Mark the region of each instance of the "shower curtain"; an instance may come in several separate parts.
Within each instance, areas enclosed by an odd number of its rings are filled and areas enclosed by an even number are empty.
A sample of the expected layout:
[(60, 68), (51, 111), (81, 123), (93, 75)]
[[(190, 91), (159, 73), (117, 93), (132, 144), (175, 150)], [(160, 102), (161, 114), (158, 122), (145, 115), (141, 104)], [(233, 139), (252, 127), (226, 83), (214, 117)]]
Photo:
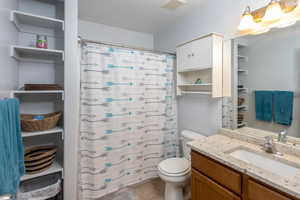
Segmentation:
[(175, 56), (158, 54), (150, 52), (112, 47), (92, 43), (88, 43), (82, 46), (81, 75), (81, 115), (80, 138), (80, 158), (79, 184), (81, 199), (95, 199), (130, 185), (138, 183), (158, 176), (157, 169), (158, 163), (164, 159), (178, 156), (178, 144), (176, 103), (174, 75)]

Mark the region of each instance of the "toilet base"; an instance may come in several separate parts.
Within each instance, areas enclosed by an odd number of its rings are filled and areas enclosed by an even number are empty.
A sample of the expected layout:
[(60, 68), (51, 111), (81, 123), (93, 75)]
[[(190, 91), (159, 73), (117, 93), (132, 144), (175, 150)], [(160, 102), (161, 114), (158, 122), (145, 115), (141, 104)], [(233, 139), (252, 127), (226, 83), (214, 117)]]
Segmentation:
[(182, 185), (172, 183), (168, 183), (167, 181), (165, 191), (165, 200), (184, 200), (183, 193), (183, 189)]

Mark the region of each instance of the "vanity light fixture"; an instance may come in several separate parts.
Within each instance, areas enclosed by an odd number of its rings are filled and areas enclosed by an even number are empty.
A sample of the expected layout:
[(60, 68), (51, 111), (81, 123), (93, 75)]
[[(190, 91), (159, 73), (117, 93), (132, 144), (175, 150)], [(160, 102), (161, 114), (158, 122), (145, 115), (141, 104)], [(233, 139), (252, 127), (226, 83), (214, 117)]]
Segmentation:
[(238, 28), (239, 34), (245, 35), (246, 34), (255, 34), (255, 35), (264, 33), (268, 32), (271, 28), (282, 28), (287, 27), (293, 25), (300, 20), (300, 0), (271, 0), (267, 6), (258, 9), (252, 12), (251, 11), (249, 6), (247, 6), (239, 24)]
[(251, 11), (249, 6), (247, 6), (244, 12), (239, 25), (238, 28), (239, 31), (249, 31), (254, 30), (257, 26), (255, 21), (254, 20), (252, 14), (251, 16)]
[(263, 15), (262, 22), (265, 23), (273, 23), (278, 21), (283, 18), (285, 14), (284, 13), (281, 7), (279, 2), (276, 0), (271, 0), (271, 1), (267, 7), (265, 13), (264, 17)]
[(297, 5), (293, 11), (291, 13), (296, 20), (300, 20), (300, 0), (298, 0), (298, 4)]

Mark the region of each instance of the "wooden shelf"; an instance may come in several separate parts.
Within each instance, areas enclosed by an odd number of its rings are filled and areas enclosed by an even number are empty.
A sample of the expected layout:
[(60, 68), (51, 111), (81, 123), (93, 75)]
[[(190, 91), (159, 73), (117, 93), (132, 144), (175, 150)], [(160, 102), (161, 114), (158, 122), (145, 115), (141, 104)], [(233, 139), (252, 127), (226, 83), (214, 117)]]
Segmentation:
[(30, 137), (39, 136), (52, 134), (59, 133), (63, 133), (63, 129), (59, 127), (56, 127), (56, 128), (44, 131), (30, 132), (22, 132), (22, 136), (23, 138)]
[(11, 46), (11, 51), (10, 53), (11, 57), (12, 57), (20, 61), (23, 60), (42, 60), (59, 61), (63, 61), (64, 59), (64, 51), (60, 50), (46, 49), (37, 48), (33, 47), (17, 46), (13, 46), (15, 45)]
[(46, 28), (53, 29), (59, 29), (64, 30), (64, 21), (58, 19), (46, 17), (45, 16), (35, 15), (30, 13), (26, 13), (21, 11), (13, 10), (14, 11), (11, 11), (10, 21), (14, 23), (18, 30), (20, 30), (20, 25), (28, 25), (33, 26)]
[(62, 90), (34, 90), (30, 91), (22, 90), (15, 90), (11, 92), (14, 94), (62, 94), (65, 92)]
[(21, 181), (24, 181), (32, 179), (39, 177), (45, 176), (51, 174), (62, 172), (63, 172), (63, 169), (59, 163), (55, 162), (54, 162), (50, 168), (45, 171), (44, 171), (40, 173), (31, 175), (25, 174), (25, 175), (21, 177)]

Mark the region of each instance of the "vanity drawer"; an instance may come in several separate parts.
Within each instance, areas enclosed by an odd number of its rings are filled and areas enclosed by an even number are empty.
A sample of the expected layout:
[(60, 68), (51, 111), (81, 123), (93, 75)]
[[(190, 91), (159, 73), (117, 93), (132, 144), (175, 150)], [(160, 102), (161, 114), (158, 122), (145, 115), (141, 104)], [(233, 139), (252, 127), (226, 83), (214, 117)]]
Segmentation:
[(220, 184), (224, 186), (235, 193), (240, 195), (242, 191), (242, 175), (237, 172), (225, 166), (224, 166), (213, 160), (196, 152), (192, 151), (191, 155), (192, 159), (192, 167)]
[(247, 200), (293, 200), (285, 196), (262, 185), (251, 180), (248, 180), (247, 185)]

